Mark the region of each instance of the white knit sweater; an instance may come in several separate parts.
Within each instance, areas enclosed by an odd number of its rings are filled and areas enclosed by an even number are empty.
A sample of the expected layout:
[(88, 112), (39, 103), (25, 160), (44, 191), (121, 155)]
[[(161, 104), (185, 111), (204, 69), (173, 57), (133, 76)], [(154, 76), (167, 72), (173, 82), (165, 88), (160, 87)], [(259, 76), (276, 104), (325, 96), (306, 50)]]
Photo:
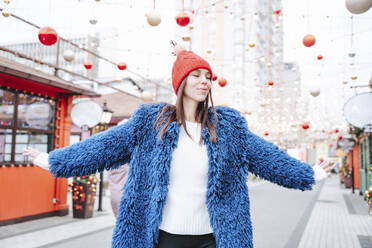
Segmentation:
[(207, 210), (206, 201), (207, 184), (208, 160), (206, 146), (198, 144), (200, 137), (201, 130), (200, 124), (186, 121), (187, 129), (193, 140), (187, 135), (183, 127), (181, 127), (179, 137), (177, 148), (173, 151), (169, 177), (168, 193), (163, 211), (162, 220), (159, 228), (167, 232), (175, 234), (187, 234), (196, 235), (212, 233), (213, 231), (210, 225), (209, 215)]

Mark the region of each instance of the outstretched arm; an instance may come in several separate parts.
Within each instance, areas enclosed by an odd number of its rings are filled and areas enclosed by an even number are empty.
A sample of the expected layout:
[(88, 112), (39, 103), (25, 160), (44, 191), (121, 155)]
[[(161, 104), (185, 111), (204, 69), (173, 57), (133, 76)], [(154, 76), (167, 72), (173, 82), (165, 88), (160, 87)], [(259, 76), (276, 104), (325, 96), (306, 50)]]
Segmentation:
[(234, 126), (234, 138), (239, 144), (237, 148), (242, 168), (247, 174), (248, 171), (269, 181), (285, 187), (303, 190), (311, 190), (314, 183), (315, 185), (314, 171), (311, 166), (296, 159), (290, 156), (284, 151), (280, 149), (275, 145), (267, 141), (253, 133), (249, 130), (245, 119), (238, 111), (228, 108), (224, 111), (225, 116), (230, 119), (230, 123)]
[(140, 138), (140, 133), (146, 118), (145, 112), (146, 105), (141, 105), (127, 122), (121, 125), (112, 128), (108, 130), (94, 135), (83, 141), (74, 144), (70, 146), (52, 151), (49, 155), (49, 159), (50, 171), (57, 177), (66, 177), (87, 175), (96, 173), (98, 171), (102, 171), (105, 169), (116, 168), (129, 162), (132, 152)]

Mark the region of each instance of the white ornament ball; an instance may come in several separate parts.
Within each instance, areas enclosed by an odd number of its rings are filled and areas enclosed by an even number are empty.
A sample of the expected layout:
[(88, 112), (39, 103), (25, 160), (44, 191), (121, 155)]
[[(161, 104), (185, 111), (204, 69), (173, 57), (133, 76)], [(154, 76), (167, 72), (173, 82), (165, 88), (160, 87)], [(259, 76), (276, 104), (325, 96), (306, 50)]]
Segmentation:
[(152, 26), (156, 26), (160, 24), (161, 22), (161, 17), (159, 13), (160, 12), (154, 11), (151, 12), (147, 14), (146, 13), (147, 18), (147, 22)]
[(319, 96), (320, 92), (320, 89), (318, 88), (313, 88), (315, 89), (310, 89), (310, 91), (309, 91), (312, 96), (315, 97)]
[(349, 12), (350, 12), (353, 14), (361, 14), (367, 11), (371, 8), (372, 4), (372, 0), (346, 0), (345, 3), (345, 5)]
[(66, 50), (65, 52), (64, 50), (63, 56), (65, 60), (65, 61), (70, 62), (74, 60), (75, 56), (74, 52), (71, 50)]

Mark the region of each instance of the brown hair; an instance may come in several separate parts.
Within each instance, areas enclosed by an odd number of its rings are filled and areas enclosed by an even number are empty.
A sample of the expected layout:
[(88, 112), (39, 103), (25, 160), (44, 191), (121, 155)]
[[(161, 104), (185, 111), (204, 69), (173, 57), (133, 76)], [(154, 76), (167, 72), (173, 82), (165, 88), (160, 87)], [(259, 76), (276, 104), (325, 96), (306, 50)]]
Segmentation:
[[(186, 125), (183, 104), (184, 89), (186, 84), (187, 76), (181, 83), (177, 92), (177, 100), (176, 105), (168, 104), (163, 107), (154, 124), (154, 129), (159, 129), (163, 123), (166, 123), (162, 129), (160, 135), (160, 139), (161, 141), (164, 134), (165, 134), (169, 126), (173, 121), (177, 121), (178, 124), (182, 124), (188, 136), (191, 137), (187, 130)], [(203, 102), (199, 102), (195, 114), (195, 120), (201, 123), (201, 134), (199, 142), (201, 145), (202, 141), (202, 132), (205, 126), (207, 126), (210, 135), (210, 139), (212, 143), (216, 144), (217, 140), (216, 136), (215, 129), (217, 125), (217, 115), (214, 106), (211, 90), (210, 90), (206, 98)], [(211, 103), (214, 116), (214, 124), (208, 117), (209, 98)]]

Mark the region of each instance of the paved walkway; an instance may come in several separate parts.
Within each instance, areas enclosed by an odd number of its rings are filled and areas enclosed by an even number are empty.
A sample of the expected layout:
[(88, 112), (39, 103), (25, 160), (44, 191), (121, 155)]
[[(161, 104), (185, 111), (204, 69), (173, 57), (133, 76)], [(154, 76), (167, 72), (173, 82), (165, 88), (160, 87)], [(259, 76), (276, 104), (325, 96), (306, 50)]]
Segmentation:
[[(367, 205), (358, 193), (352, 194), (350, 189), (345, 189), (340, 183), (336, 176), (316, 185), (313, 191), (302, 192), (297, 190), (289, 190), (267, 182), (254, 183), (249, 186), (250, 190), (255, 248), (372, 248), (372, 218), (367, 215)], [(105, 196), (103, 207), (106, 211), (94, 213), (94, 217), (90, 219), (73, 219), (71, 215), (62, 217), (52, 217), (8, 226), (0, 227), (0, 248), (59, 248), (66, 247), (73, 248), (88, 247), (95, 248), (110, 247), (112, 233), (115, 221), (110, 208), (109, 198)]]
[(353, 196), (350, 189), (344, 189), (335, 177), (326, 181), (312, 212), (311, 216), (301, 240), (299, 248), (311, 248), (315, 247), (324, 248), (332, 247), (343, 248), (372, 248), (372, 217), (367, 215), (368, 208), (366, 202), (362, 201), (358, 194), (360, 190), (356, 190)]

